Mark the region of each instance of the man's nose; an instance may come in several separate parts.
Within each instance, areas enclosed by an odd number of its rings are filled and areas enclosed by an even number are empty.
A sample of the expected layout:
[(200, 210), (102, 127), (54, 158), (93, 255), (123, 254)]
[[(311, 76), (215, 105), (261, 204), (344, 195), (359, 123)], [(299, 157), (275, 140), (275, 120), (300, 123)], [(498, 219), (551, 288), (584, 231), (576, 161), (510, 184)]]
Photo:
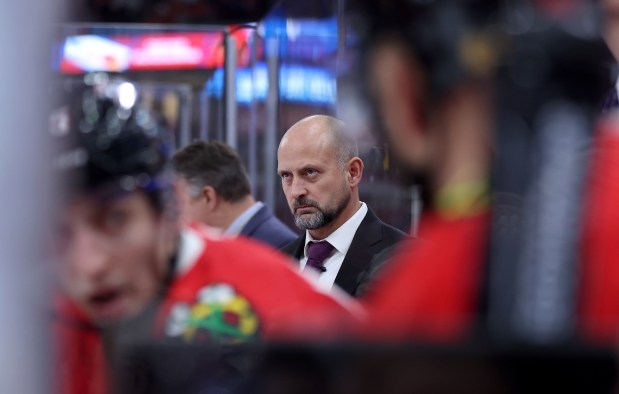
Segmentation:
[(69, 248), (70, 252), (68, 256), (70, 265), (73, 271), (78, 273), (79, 277), (84, 279), (95, 280), (105, 275), (109, 267), (109, 257), (110, 247), (109, 243), (102, 235), (95, 231), (83, 228), (75, 232)]
[(291, 198), (296, 199), (307, 194), (307, 189), (305, 183), (302, 179), (293, 179), (290, 190)]

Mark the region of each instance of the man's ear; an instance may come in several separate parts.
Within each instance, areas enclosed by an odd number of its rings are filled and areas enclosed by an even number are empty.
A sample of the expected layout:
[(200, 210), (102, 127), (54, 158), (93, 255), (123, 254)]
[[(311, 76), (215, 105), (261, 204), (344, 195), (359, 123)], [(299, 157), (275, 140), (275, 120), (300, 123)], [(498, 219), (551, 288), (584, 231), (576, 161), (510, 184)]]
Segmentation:
[(213, 211), (216, 209), (219, 202), (218, 196), (216, 191), (215, 190), (212, 186), (205, 186), (202, 190), (202, 195), (204, 198), (206, 206), (208, 211)]
[(347, 179), (350, 187), (354, 187), (358, 185), (362, 179), (364, 164), (362, 160), (358, 157), (354, 157), (348, 161), (347, 166)]

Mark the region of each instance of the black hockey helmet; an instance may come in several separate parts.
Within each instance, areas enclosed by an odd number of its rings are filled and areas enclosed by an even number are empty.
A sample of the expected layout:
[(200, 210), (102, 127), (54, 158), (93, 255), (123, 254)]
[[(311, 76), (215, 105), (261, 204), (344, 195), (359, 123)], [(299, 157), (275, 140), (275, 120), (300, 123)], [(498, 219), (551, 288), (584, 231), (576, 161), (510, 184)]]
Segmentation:
[(158, 193), (170, 186), (169, 172), (167, 163), (173, 148), (169, 131), (162, 118), (145, 106), (140, 97), (139, 90), (133, 83), (105, 73), (86, 74), (83, 81), (63, 81), (55, 95), (56, 107), (50, 118), (50, 131), (58, 144), (58, 150), (53, 159), (53, 166), (69, 192), (128, 192), (140, 189), (148, 193)]
[[(571, 87), (575, 86), (572, 69), (599, 75), (603, 86), (606, 82), (608, 73), (600, 69), (600, 64), (607, 68), (609, 57), (599, 31), (600, 16), (597, 2), (586, 0), (562, 1), (496, 0), (351, 0), (348, 2), (350, 23), (365, 56), (384, 38), (396, 39), (414, 56), (425, 75), (425, 95), (430, 104), (437, 102), (465, 80), (494, 80), (497, 70), (508, 69), (514, 80), (529, 89), (543, 89), (548, 83), (548, 79), (565, 77), (568, 83), (558, 82)], [(589, 100), (599, 94), (595, 87), (584, 84), (575, 88), (573, 94)], [(563, 73), (562, 68), (570, 69), (569, 73)]]

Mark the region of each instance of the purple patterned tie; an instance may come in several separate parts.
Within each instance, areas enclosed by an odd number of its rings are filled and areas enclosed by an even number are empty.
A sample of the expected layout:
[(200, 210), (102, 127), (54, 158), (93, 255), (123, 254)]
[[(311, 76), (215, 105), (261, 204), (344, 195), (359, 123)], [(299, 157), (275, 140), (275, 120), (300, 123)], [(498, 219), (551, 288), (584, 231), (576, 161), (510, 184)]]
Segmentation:
[(324, 260), (330, 255), (334, 248), (331, 244), (326, 241), (320, 242), (314, 242), (312, 241), (308, 243), (307, 250), (308, 259), (306, 263), (306, 267), (309, 266), (321, 272), (327, 271), (323, 264)]

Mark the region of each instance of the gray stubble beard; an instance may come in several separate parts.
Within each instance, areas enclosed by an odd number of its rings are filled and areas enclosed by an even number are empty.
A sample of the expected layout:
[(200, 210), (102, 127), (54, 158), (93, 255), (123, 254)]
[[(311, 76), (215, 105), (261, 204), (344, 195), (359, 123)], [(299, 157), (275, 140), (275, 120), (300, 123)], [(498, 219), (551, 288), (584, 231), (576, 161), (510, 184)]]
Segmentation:
[(310, 215), (310, 217), (306, 219), (293, 212), (295, 225), (301, 230), (312, 230), (321, 228), (327, 225), (336, 219), (344, 211), (350, 200), (351, 197), (349, 193), (336, 207), (336, 208), (330, 211), (321, 209), (315, 201), (303, 199), (295, 205), (309, 205), (316, 208), (317, 212)]

